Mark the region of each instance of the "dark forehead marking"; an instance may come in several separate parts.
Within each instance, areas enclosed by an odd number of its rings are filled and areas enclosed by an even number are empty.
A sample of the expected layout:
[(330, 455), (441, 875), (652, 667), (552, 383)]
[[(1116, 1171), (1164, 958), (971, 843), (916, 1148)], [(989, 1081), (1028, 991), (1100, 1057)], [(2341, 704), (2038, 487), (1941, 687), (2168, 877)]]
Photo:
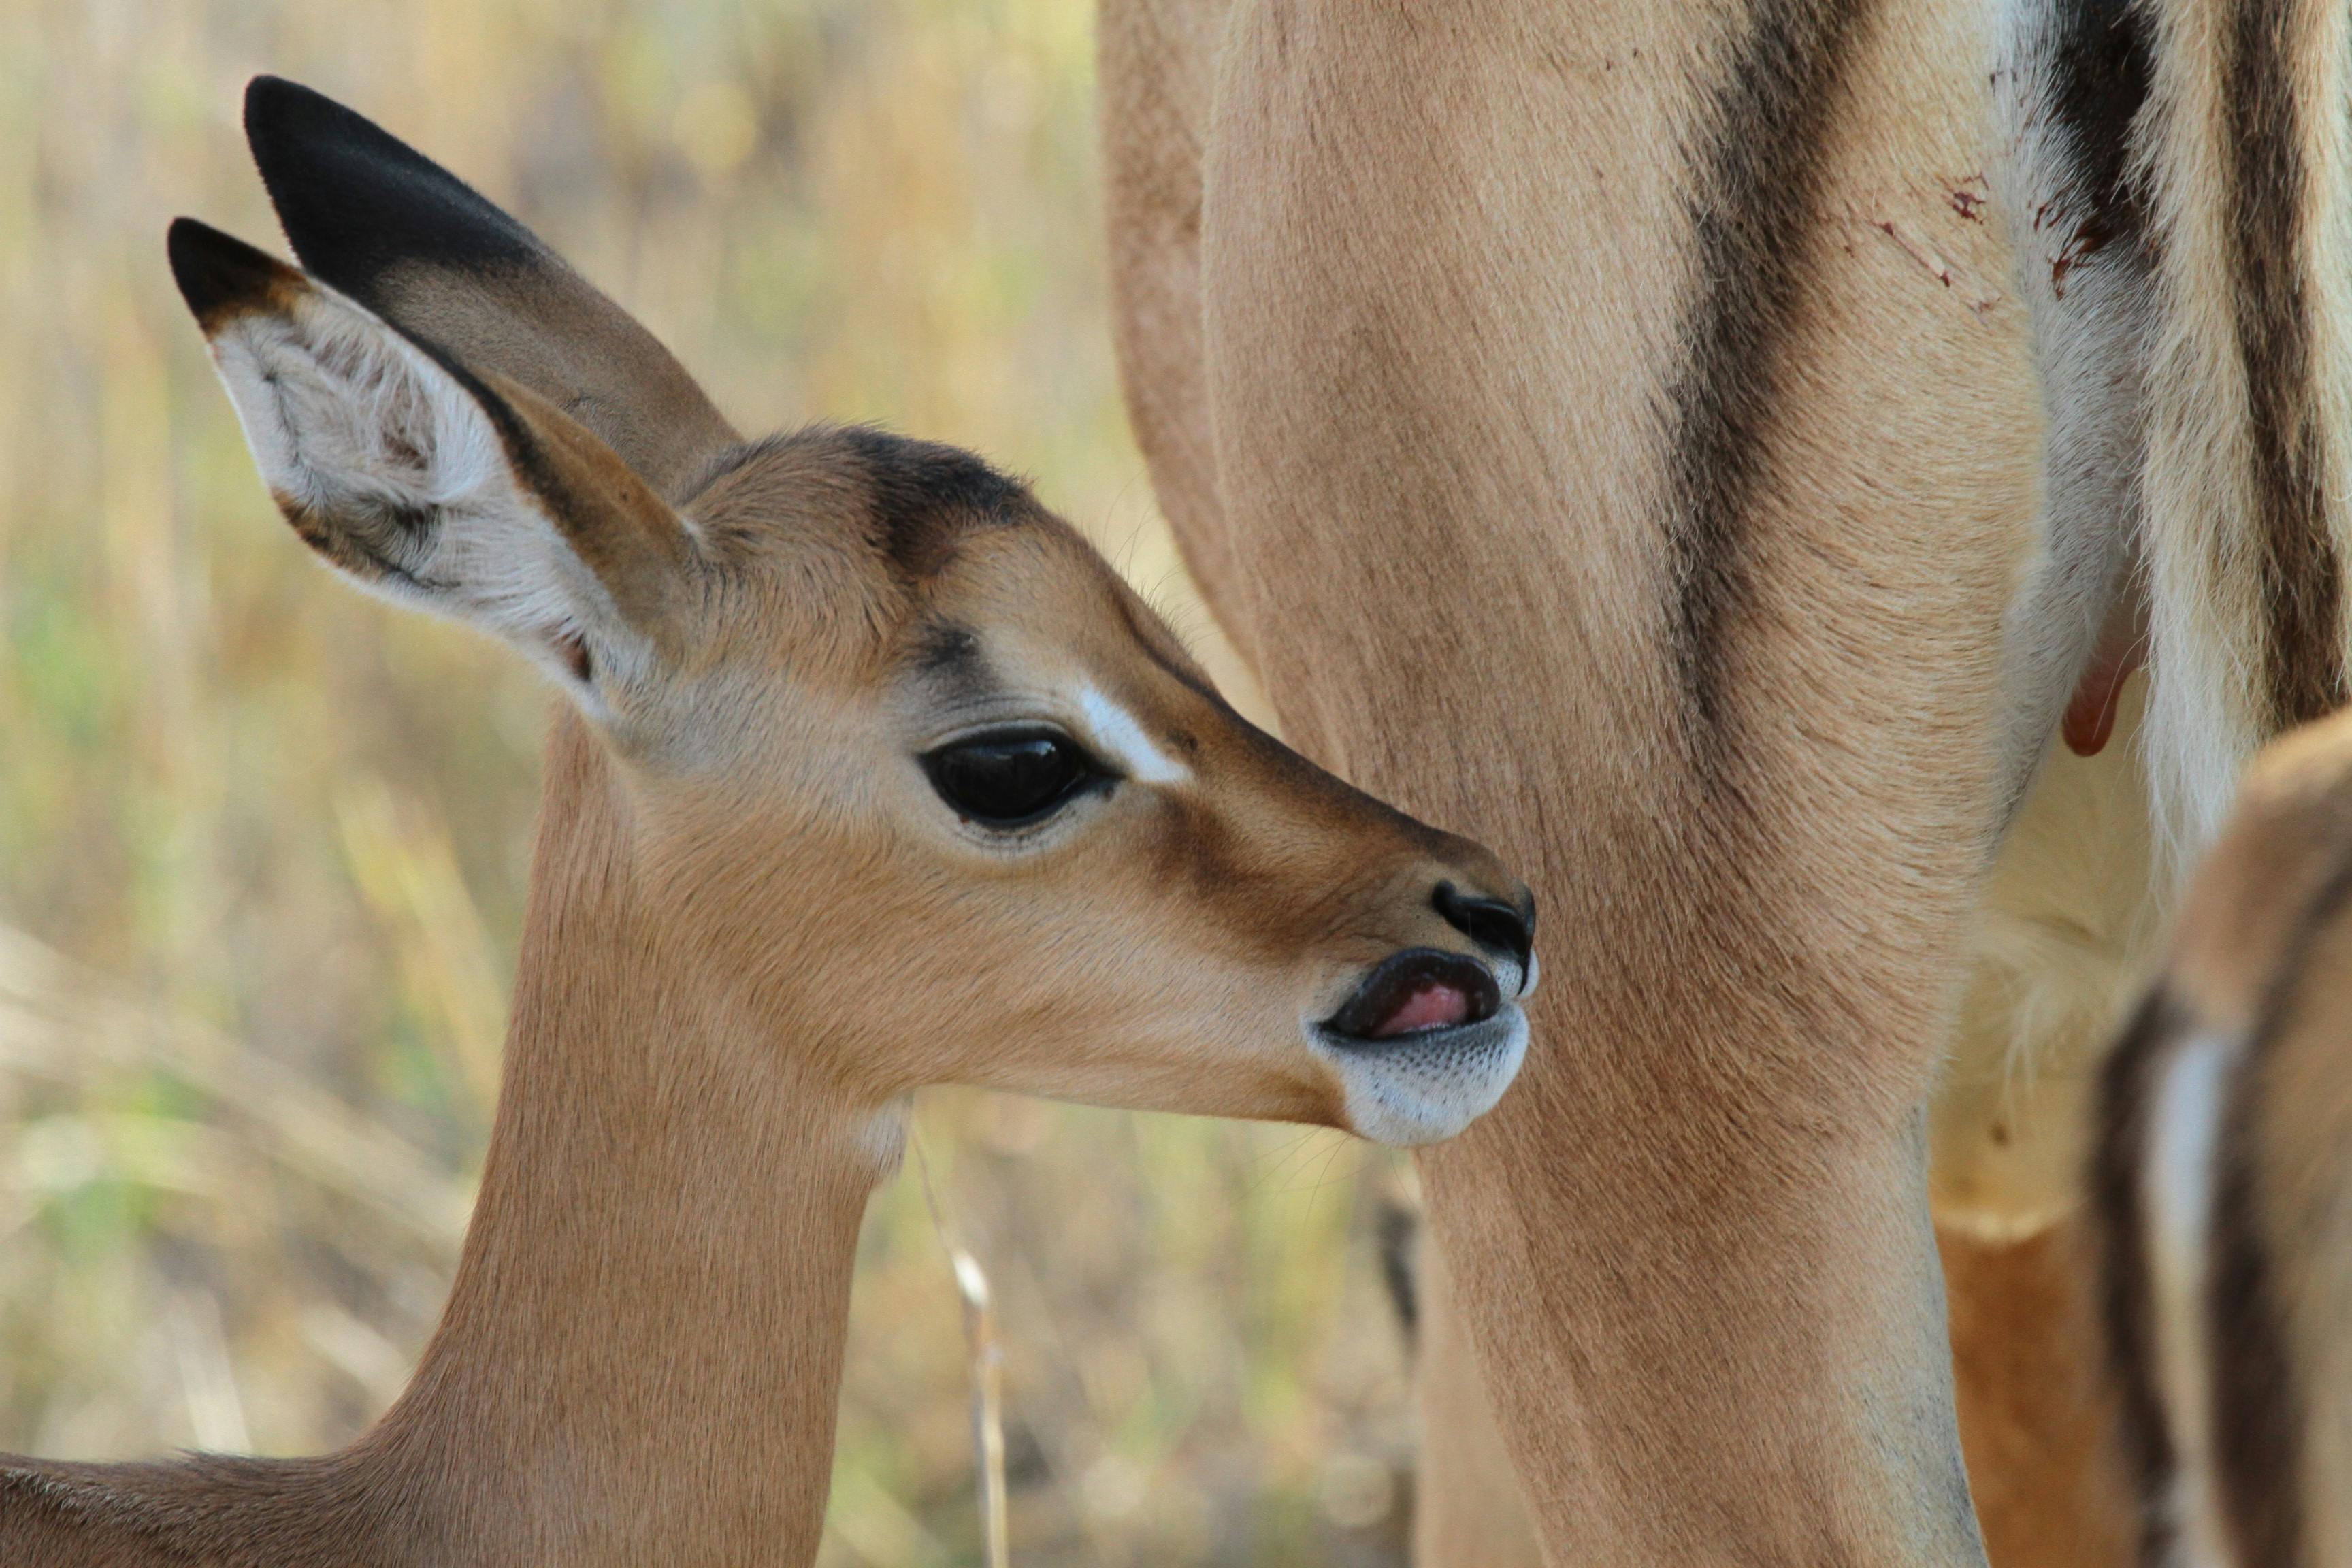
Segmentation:
[(952, 559), (958, 541), (973, 530), (1017, 526), (1047, 517), (1024, 484), (959, 447), (903, 437), (872, 427), (816, 426), (728, 446), (715, 452), (684, 487), (678, 505), (688, 506), (730, 475), (773, 459), (791, 461), (789, 486), (814, 506), (822, 502), (863, 529), (867, 542), (902, 577), (917, 584), (936, 576)]
[(930, 577), (945, 565), (960, 535), (973, 528), (1010, 526), (1029, 521), (1038, 510), (1025, 486), (968, 452), (946, 445), (903, 437), (868, 426), (840, 431), (840, 440), (863, 467), (870, 489), (878, 545), (896, 567), (918, 579)]
[(979, 635), (970, 626), (953, 623), (933, 623), (920, 627), (910, 643), (909, 659), (913, 671), (948, 689), (977, 693), (993, 683)]
[(923, 628), (916, 643), (914, 659), (919, 668), (929, 673), (948, 673), (977, 664), (982, 658), (979, 636), (970, 626), (950, 623), (930, 625)]

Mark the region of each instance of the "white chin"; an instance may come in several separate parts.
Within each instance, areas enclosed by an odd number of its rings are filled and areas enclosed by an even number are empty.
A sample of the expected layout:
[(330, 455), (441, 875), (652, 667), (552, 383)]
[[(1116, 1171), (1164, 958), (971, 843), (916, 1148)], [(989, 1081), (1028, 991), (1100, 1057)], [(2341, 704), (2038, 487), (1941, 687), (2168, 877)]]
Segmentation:
[(1390, 1146), (1413, 1147), (1454, 1137), (1496, 1103), (1515, 1078), (1524, 1058), (1529, 1030), (1523, 1010), (1508, 1004), (1493, 1018), (1377, 1041), (1352, 1040), (1310, 1026), (1310, 1044), (1336, 1068), (1344, 1089), (1346, 1115), (1352, 1129), (1365, 1138)]

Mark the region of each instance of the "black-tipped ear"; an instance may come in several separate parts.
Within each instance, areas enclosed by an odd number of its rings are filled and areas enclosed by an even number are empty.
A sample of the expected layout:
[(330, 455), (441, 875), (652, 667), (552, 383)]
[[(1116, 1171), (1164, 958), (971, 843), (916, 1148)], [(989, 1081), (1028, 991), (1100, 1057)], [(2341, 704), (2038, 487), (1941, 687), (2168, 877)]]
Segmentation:
[(335, 569), (380, 595), (465, 620), (510, 641), (550, 670), (594, 715), (604, 699), (595, 674), (641, 675), (679, 644), (677, 608), (688, 602), (698, 565), (692, 540), (673, 510), (606, 446), (523, 385), (475, 372), (348, 298), (226, 235), (183, 218), (169, 232), (170, 258), (271, 496), (299, 536)]
[(234, 316), (268, 308), (282, 300), (288, 289), (300, 286), (301, 276), (283, 263), (243, 241), (184, 216), (173, 220), (167, 233), (167, 252), (173, 278), (185, 302), (208, 337)]
[(506, 376), (541, 396), (604, 441), (659, 493), (675, 498), (736, 435), (685, 370), (648, 331), (581, 277), (525, 227), (445, 169), (362, 117), (307, 88), (266, 75), (250, 83), (245, 101), (248, 144), (295, 253), (309, 272), (415, 339), (436, 345), (475, 370)]
[(375, 295), (386, 273), (404, 261), (482, 274), (563, 265), (534, 235), (462, 181), (361, 115), (302, 85), (263, 74), (247, 84), (243, 120), (252, 156), (293, 247), (310, 271), (347, 295), (383, 313)]

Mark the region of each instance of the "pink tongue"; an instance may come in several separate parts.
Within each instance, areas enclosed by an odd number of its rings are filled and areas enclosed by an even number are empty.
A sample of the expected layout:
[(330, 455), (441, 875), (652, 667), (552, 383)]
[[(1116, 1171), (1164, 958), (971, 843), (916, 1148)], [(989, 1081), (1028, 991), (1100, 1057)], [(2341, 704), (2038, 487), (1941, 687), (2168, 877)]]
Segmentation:
[(1371, 1038), (1387, 1038), (1465, 1022), (1470, 1011), (1470, 1000), (1463, 991), (1443, 982), (1428, 981), (1416, 987), (1371, 1033)]

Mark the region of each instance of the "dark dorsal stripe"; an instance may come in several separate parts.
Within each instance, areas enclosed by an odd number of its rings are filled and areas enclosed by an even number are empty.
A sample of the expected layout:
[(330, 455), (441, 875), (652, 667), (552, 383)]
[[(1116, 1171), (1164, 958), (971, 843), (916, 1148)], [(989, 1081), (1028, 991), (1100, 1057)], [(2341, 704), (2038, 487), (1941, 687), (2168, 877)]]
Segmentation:
[(2302, 146), (2309, 107), (2297, 99), (2291, 52), (2302, 37), (2291, 22), (2297, 0), (2239, 0), (2225, 71), (2226, 142), (2231, 162), (2227, 199), (2238, 346), (2248, 389), (2253, 510), (2262, 542), (2261, 583), (2268, 621), (2263, 668), (2273, 722), (2282, 728), (2317, 718), (2346, 701), (2346, 685), (2340, 650), (2341, 590), (2337, 551), (2329, 531), (2326, 495), (2327, 455), (2315, 377), (2310, 293), (2303, 253), (2309, 185)]
[(2116, 1395), (2118, 1444), (2134, 1486), (2142, 1533), (2139, 1561), (2152, 1568), (2170, 1560), (2173, 1532), (2168, 1496), (2178, 1458), (2172, 1445), (2158, 1376), (2158, 1351), (2152, 1267), (2147, 1252), (2148, 1223), (2143, 1182), (2157, 1086), (2170, 1052), (2190, 1029), (2186, 1011), (2159, 988), (2147, 997), (2102, 1067), (2088, 1187), (2089, 1209), (2098, 1265), (2099, 1306), (2110, 1373)]
[(1808, 243), (1818, 236), (1823, 142), (1843, 95), (1839, 90), (1867, 0), (1754, 0), (1710, 74), (1712, 89), (1684, 150), (1691, 166), (1694, 289), (1683, 331), (1684, 362), (1668, 390), (1670, 619), (1677, 672), (1692, 713), (1701, 768), (1706, 770), (1725, 716), (1727, 627), (1748, 593), (1745, 534), (1769, 478), (1769, 443), (1804, 275)]

